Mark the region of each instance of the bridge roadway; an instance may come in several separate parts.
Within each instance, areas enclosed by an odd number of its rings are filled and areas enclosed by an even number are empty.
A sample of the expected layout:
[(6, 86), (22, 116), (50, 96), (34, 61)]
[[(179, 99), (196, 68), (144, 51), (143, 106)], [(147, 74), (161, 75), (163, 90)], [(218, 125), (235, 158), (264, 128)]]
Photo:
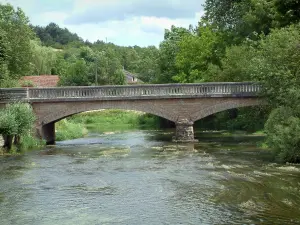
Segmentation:
[(176, 126), (176, 132), (173, 140), (180, 142), (191, 142), (196, 141), (194, 138), (193, 123), (198, 120), (215, 113), (234, 108), (252, 106), (263, 104), (263, 102), (259, 95), (261, 88), (259, 84), (248, 82), (240, 83), (206, 83), (184, 84), (133, 85), (117, 86), (66, 87), (44, 88), (22, 88), (0, 89), (0, 107), (4, 107), (5, 104), (18, 101), (30, 103), (36, 116), (36, 128), (37, 134), (49, 144), (55, 144), (55, 122), (72, 115), (87, 111), (102, 109), (119, 109), (140, 111), (156, 115), (175, 122)]

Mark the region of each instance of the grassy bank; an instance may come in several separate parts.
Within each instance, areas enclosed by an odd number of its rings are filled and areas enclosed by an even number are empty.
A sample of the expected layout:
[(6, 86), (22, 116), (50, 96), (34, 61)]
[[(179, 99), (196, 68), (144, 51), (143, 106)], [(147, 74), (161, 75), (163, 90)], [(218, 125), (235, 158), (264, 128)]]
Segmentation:
[(144, 113), (134, 111), (114, 110), (103, 110), (99, 111), (96, 111), (81, 113), (60, 121), (56, 125), (56, 140), (60, 141), (63, 140), (73, 139), (83, 137), (87, 134), (89, 130), (102, 133), (102, 132), (119, 131), (126, 130), (145, 129), (149, 129), (158, 128), (159, 124), (158, 118)]
[(84, 124), (74, 122), (71, 120), (64, 119), (56, 123), (56, 140), (58, 141), (74, 139), (78, 138), (83, 137), (88, 133), (88, 131), (85, 127)]
[[(44, 147), (46, 144), (46, 142), (35, 137), (31, 134), (27, 134), (23, 136), (22, 135), (20, 145), (16, 146), (12, 146), (12, 149), (8, 151), (5, 149), (1, 147), (0, 148), (0, 155), (17, 155), (21, 153), (22, 152), (27, 151)], [(3, 146), (4, 143), (2, 137), (1, 135), (0, 146)]]

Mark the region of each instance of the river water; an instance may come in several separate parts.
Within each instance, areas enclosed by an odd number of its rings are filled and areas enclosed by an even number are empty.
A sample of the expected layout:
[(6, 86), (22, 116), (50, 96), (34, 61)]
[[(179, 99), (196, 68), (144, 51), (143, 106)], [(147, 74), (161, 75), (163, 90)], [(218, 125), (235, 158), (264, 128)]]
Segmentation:
[(300, 166), (275, 164), (271, 162), (269, 153), (257, 148), (258, 137), (246, 137), (241, 135), (227, 136), (216, 134), (202, 134), (198, 144), (176, 144), (169, 142), (171, 134), (160, 131), (129, 131), (115, 134), (91, 134), (85, 138), (71, 141), (59, 142), (57, 146), (30, 152), (20, 156), (0, 157), (0, 225), (53, 225), (63, 225), (126, 224), (130, 225), (153, 224), (287, 224), (300, 224)]

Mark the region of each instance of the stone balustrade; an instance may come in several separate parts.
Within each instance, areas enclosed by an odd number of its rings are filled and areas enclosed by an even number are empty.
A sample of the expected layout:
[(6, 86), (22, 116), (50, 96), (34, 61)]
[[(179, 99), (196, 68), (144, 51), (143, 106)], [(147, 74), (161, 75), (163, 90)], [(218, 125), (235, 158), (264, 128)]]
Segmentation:
[(208, 83), (186, 84), (169, 84), (147, 85), (138, 85), (106, 86), (74, 87), (37, 88), (22, 88), (0, 89), (0, 102), (21, 101), (33, 102), (44, 101), (61, 101), (63, 100), (68, 101), (85, 100), (83, 99), (94, 100), (104, 100), (137, 99), (170, 98), (188, 98), (211, 97), (248, 97), (257, 96), (261, 90), (261, 86), (257, 83), (247, 82), (231, 83), (227, 82), (225, 83)]

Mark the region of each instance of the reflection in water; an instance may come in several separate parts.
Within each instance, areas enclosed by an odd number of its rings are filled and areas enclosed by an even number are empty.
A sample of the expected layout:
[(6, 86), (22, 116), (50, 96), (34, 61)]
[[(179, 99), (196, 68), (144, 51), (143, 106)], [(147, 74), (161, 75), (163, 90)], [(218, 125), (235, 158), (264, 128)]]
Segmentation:
[(172, 133), (160, 131), (152, 132), (138, 132), (108, 134), (91, 134), (86, 138), (71, 141), (61, 142), (55, 147), (17, 157), (0, 157), (0, 224), (31, 224), (35, 225), (62, 224), (198, 224), (300, 224), (300, 167), (293, 165), (277, 165), (270, 162), (268, 152), (257, 149), (256, 145), (257, 137), (235, 136), (223, 136), (219, 134), (207, 134), (199, 136), (200, 143), (188, 144), (176, 144), (168, 142), (171, 138)]

